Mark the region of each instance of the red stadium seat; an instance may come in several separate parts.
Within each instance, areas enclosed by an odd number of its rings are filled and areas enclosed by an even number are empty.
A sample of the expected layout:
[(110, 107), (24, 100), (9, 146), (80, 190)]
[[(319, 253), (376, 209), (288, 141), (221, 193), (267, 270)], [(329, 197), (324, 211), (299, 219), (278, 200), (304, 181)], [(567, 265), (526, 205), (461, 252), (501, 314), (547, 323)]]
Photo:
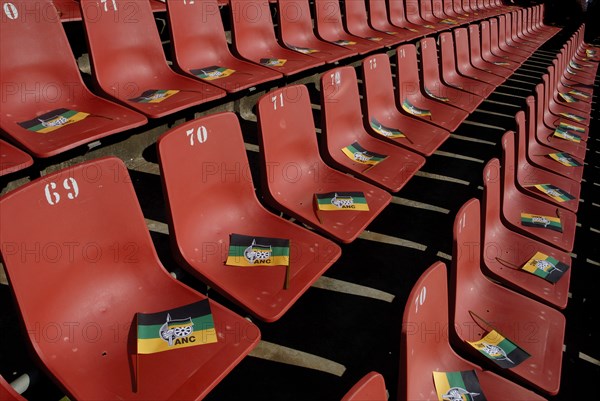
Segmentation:
[(0, 375), (0, 400), (5, 401), (28, 401), (20, 394)]
[[(452, 301), (450, 330), (452, 343), (481, 363), (483, 367), (491, 367), (510, 379), (530, 385), (541, 391), (553, 395), (558, 393), (560, 385), (565, 324), (565, 317), (557, 310), (493, 282), (484, 276), (481, 270), (480, 251), (481, 236), (480, 223), (480, 207), (478, 199), (470, 199), (458, 212), (455, 221), (453, 235), (454, 243), (450, 298)], [(493, 329), (522, 348), (530, 356), (515, 367), (502, 369), (467, 342), (481, 340), (487, 332)], [(496, 158), (490, 163), (498, 163)]]
[(386, 0), (368, 0), (368, 12), (370, 25), (376, 30), (385, 32), (394, 35), (398, 41), (398, 43), (409, 41), (421, 36), (420, 32), (413, 32), (400, 26), (393, 25), (390, 21), (387, 7)]
[(483, 231), (482, 268), (486, 275), (514, 290), (542, 302), (557, 308), (563, 309), (567, 306), (571, 272), (569, 268), (555, 284), (529, 273), (521, 269), (538, 251), (553, 258), (571, 268), (572, 262), (569, 254), (554, 247), (513, 231), (506, 227), (501, 218), (501, 174), (499, 162), (495, 161), (486, 166), (483, 177), (484, 181), (483, 209), (482, 211), (484, 227)]
[(384, 379), (382, 375), (376, 372), (370, 372), (358, 381), (344, 396), (341, 401), (386, 401), (388, 396)]
[(423, 36), (429, 33), (435, 32), (435, 28), (427, 28), (420, 24), (416, 24), (409, 21), (406, 15), (406, 11), (404, 3), (404, 0), (387, 0), (388, 5), (389, 9), (389, 18), (392, 25), (405, 29), (418, 35), (419, 36)]
[(388, 33), (371, 28), (367, 14), (365, 0), (346, 0), (344, 3), (344, 16), (346, 24), (346, 27), (349, 33), (362, 38), (378, 42), (389, 48), (401, 42), (401, 39), (390, 33)]
[(553, 104), (552, 110), (549, 101), (551, 97), (550, 88), (550, 84), (547, 73), (542, 76), (543, 94), (544, 92), (543, 101), (543, 122), (547, 127), (551, 128), (559, 126), (562, 123), (566, 123), (578, 127), (579, 130), (583, 129), (587, 139), (589, 132), (589, 116), (580, 113), (576, 113), (572, 110), (565, 108), (559, 109), (555, 108), (560, 105)]
[[(325, 160), (338, 169), (380, 186), (392, 192), (398, 192), (424, 164), (426, 160), (421, 156), (403, 148), (376, 138), (369, 134), (364, 128), (358, 87), (355, 69), (349, 66), (345, 66), (328, 71), (321, 76), (321, 99), (323, 130), (322, 153)], [(376, 164), (366, 164), (354, 155), (352, 159), (341, 150), (357, 142), (361, 148), (372, 154), (384, 155), (386, 159)], [(374, 156), (368, 155), (371, 161)]]
[[(341, 255), (340, 247), (328, 240), (267, 211), (258, 201), (254, 189), (239, 123), (234, 113), (224, 112), (197, 119), (176, 127), (159, 138), (158, 145), (162, 179), (169, 208), (170, 230), (175, 239), (176, 256), (191, 272), (227, 297), (263, 320), (271, 322), (280, 318), (295, 302)], [(240, 267), (225, 266), (225, 262), (230, 244), (230, 233), (269, 238), (281, 238), (290, 240), (289, 288), (284, 288), (286, 277), (286, 268), (280, 265)], [(191, 188), (189, 182), (197, 182)]]
[(539, 48), (539, 43), (534, 43), (528, 40), (520, 38), (517, 26), (517, 22), (512, 13), (510, 12), (502, 15), (505, 20), (506, 28), (507, 40), (509, 44), (519, 48), (521, 48), (532, 53)]
[(164, 311), (204, 300), (205, 296), (191, 289), (175, 279), (163, 268), (155, 250), (124, 163), (114, 156), (79, 164), (45, 176), (12, 191), (0, 198), (0, 240), (4, 265), (27, 335), (39, 360), (71, 399), (94, 400), (202, 399), (255, 347), (261, 336), (256, 326), (215, 302), (209, 301), (216, 334), (217, 342), (145, 355), (137, 355), (135, 314)]
[[(56, 9), (57, 10), (61, 20), (63, 22), (81, 21), (81, 11), (80, 6), (78, 0), (53, 0), (49, 3), (53, 4)], [(45, 14), (46, 10), (43, 11)]]
[(592, 111), (592, 107), (591, 103), (582, 100), (574, 96), (568, 97), (569, 93), (569, 89), (564, 88), (561, 90), (558, 89), (558, 83), (560, 80), (555, 67), (558, 60), (554, 59), (552, 66), (547, 67), (551, 92), (553, 95), (553, 99), (556, 104), (561, 106), (565, 106), (571, 109), (573, 113), (589, 116)]
[(279, 11), (278, 13), (281, 38), (287, 47), (294, 49), (298, 49), (297, 51), (308, 53), (313, 57), (318, 58), (327, 63), (333, 63), (346, 58), (359, 54), (350, 47), (344, 47), (332, 44), (317, 38), (313, 30), (313, 22), (311, 16), (310, 6), (308, 0), (278, 0)]
[(255, 0), (230, 0), (230, 4), (233, 41), (236, 51), (240, 56), (255, 63), (264, 65), (287, 76), (291, 75), (323, 65), (323, 61), (315, 57), (288, 49), (279, 45), (276, 38), (269, 3), (265, 1)]
[(480, 31), (481, 49), (481, 57), (485, 62), (490, 63), (504, 67), (512, 71), (517, 70), (522, 63), (513, 61), (507, 56), (499, 56), (495, 55), (492, 51), (491, 39), (490, 30), (490, 25), (489, 21), (485, 20), (479, 24)]
[(449, 136), (449, 132), (445, 130), (420, 120), (408, 116), (399, 111), (396, 104), (389, 59), (385, 53), (365, 58), (362, 63), (362, 67), (364, 82), (364, 94), (366, 105), (368, 121), (371, 127), (371, 131), (379, 134), (385, 139), (426, 156), (430, 156)]
[(0, 176), (15, 172), (31, 166), (33, 163), (32, 157), (27, 153), (0, 139)]
[(495, 90), (495, 86), (477, 79), (462, 75), (458, 72), (455, 54), (455, 48), (453, 36), (451, 32), (442, 32), (439, 37), (441, 65), (442, 79), (445, 84), (481, 97), (486, 98)]
[[(498, 15), (497, 18), (499, 41), (499, 47), (503, 50), (509, 53), (518, 55), (520, 57), (529, 58), (533, 53), (531, 50), (523, 48), (519, 48), (517, 44), (512, 43), (509, 38), (510, 30), (507, 31), (507, 26), (506, 19), (505, 15)], [(492, 23), (497, 19), (495, 18), (491, 19)]]
[(492, 62), (485, 61), (482, 57), (480, 32), (478, 24), (471, 24), (468, 26), (468, 30), (470, 57), (470, 61), (473, 66), (488, 73), (494, 74), (504, 78), (505, 79), (511, 76), (513, 72), (512, 70), (501, 65), (497, 65)]
[[(292, 85), (265, 94), (258, 101), (258, 115), (259, 135), (262, 163), (263, 196), (272, 206), (344, 243), (351, 243), (387, 205), (391, 200), (391, 195), (386, 191), (328, 167), (322, 160), (319, 154), (308, 91), (305, 85)], [(335, 193), (331, 201), (336, 206), (337, 192), (362, 192), (369, 210), (317, 210), (315, 195)], [(349, 205), (356, 207), (358, 203), (354, 204), (354, 196), (350, 195)]]
[(430, 21), (426, 20), (424, 15), (422, 15), (421, 4), (420, 0), (405, 0), (405, 14), (406, 18), (410, 23), (424, 27), (432, 30), (437, 32), (442, 30), (449, 29), (449, 25), (435, 23)]
[(481, 23), (482, 30), (489, 25), (489, 30), (491, 49), (492, 54), (497, 57), (502, 57), (515, 63), (521, 64), (527, 60), (530, 54), (520, 53), (515, 49), (509, 50), (507, 46), (500, 42), (499, 35), (499, 26), (497, 18), (492, 18)]
[(473, 19), (465, 13), (462, 9), (460, 0), (443, 0), (442, 4), (443, 10), (446, 16), (456, 21), (460, 24), (468, 23)]
[[(100, 2), (96, 0), (80, 0), (92, 66), (92, 75), (102, 91), (106, 94), (152, 118), (158, 118), (225, 96), (226, 92), (211, 85), (175, 73), (168, 65), (164, 53), (150, 4), (147, 0), (133, 3), (127, 0), (119, 0)], [(114, 39), (106, 40), (107, 36)]]
[(451, 346), (448, 339), (449, 321), (449, 301), (446, 266), (443, 262), (436, 262), (427, 269), (416, 282), (409, 295), (404, 309), (402, 329), (399, 393), (403, 395), (397, 399), (428, 401), (438, 401), (438, 397), (431, 372), (442, 372), (475, 371), (483, 393), (488, 400), (521, 401), (541, 401), (543, 398), (513, 382), (480, 367), (460, 357)]
[(504, 82), (506, 78), (476, 67), (471, 62), (471, 51), (469, 47), (469, 43), (468, 32), (466, 28), (458, 28), (454, 30), (454, 41), (456, 52), (456, 64), (458, 72), (462, 75), (488, 83), (496, 87), (500, 86)]
[[(411, 105), (420, 109), (429, 111), (429, 116), (417, 117), (422, 118), (426, 121), (452, 132), (456, 130), (464, 120), (468, 117), (469, 113), (457, 107), (453, 107), (452, 103), (448, 100), (441, 98), (436, 98), (427, 93), (427, 97), (422, 93), (421, 82), (420, 82), (416, 47), (412, 44), (405, 44), (397, 48), (396, 89), (397, 87), (399, 100), (404, 105), (406, 101)], [(426, 94), (429, 88), (424, 85), (423, 89)]]
[(315, 0), (315, 17), (314, 22), (316, 26), (317, 33), (320, 38), (326, 41), (345, 47), (362, 55), (378, 50), (383, 49), (383, 44), (375, 41), (365, 39), (348, 33), (344, 28), (341, 13), (339, 0)]
[(190, 76), (202, 79), (231, 93), (254, 87), (260, 84), (280, 78), (283, 75), (271, 69), (238, 59), (231, 54), (226, 40), (225, 33), (217, 0), (206, 0), (195, 2), (184, 2), (180, 0), (167, 0), (169, 24), (171, 35), (174, 61), (180, 71)]
[[(18, 143), (34, 157), (50, 157), (101, 138), (143, 125), (148, 121), (144, 116), (92, 94), (84, 84), (59, 17), (50, 0), (20, 0), (7, 4), (12, 4), (15, 18), (4, 18), (0, 27), (3, 40), (0, 41), (2, 86), (2, 96), (0, 126), (13, 141)], [(26, 12), (37, 7), (44, 7), (45, 18), (37, 18)]]

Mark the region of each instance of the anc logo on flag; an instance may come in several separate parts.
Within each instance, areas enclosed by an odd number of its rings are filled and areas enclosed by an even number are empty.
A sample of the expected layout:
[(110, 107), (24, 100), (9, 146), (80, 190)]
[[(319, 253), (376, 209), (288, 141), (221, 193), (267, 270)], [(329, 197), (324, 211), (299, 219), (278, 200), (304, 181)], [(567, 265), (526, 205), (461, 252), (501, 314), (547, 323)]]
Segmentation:
[(432, 98), (437, 100), (445, 102), (449, 102), (450, 100), (449, 98), (441, 96), (438, 96), (431, 92), (429, 89), (425, 88), (425, 93)]
[(290, 259), (290, 241), (286, 239), (262, 237), (256, 237), (238, 234), (231, 234), (230, 239), (229, 250), (226, 264), (232, 266), (270, 266), (281, 265), (288, 266)]
[(386, 137), (391, 138), (400, 138), (407, 136), (398, 130), (393, 128), (387, 127), (382, 124), (373, 116), (370, 121), (370, 126), (378, 133)]
[(315, 194), (315, 198), (318, 210), (329, 211), (347, 210), (362, 211), (368, 211), (369, 209), (365, 196), (363, 192), (330, 192), (332, 193)]
[(568, 123), (564, 122), (560, 122), (558, 128), (565, 130), (571, 130), (576, 132), (583, 133), (585, 132), (585, 128)]
[(421, 109), (411, 104), (409, 100), (405, 99), (402, 103), (402, 107), (406, 112), (416, 116), (422, 117), (431, 116), (431, 112), (429, 110), (425, 109)]
[(293, 50), (304, 54), (310, 54), (318, 52), (320, 50), (303, 47), (301, 47), (292, 45), (288, 45), (286, 46)]
[(549, 229), (558, 232), (562, 232), (562, 225), (560, 220), (561, 219), (557, 217), (538, 215), (526, 213), (521, 213), (521, 224), (525, 226), (534, 227), (541, 227)]
[(18, 123), (22, 128), (39, 133), (48, 133), (70, 124), (83, 120), (90, 114), (73, 110), (61, 108), (62, 109), (56, 109), (30, 120)]
[(496, 331), (492, 329), (484, 338), (480, 340), (468, 343), (502, 368), (513, 368), (531, 356), (530, 355), (511, 341), (500, 334)]
[(557, 153), (554, 153), (548, 154), (549, 157), (558, 162), (568, 167), (578, 167), (583, 165), (583, 164), (577, 161), (574, 157), (567, 153), (561, 152)]
[(347, 46), (356, 45), (356, 42), (347, 40), (337, 40), (332, 43), (338, 44), (336, 45)]
[(143, 92), (140, 96), (135, 98), (129, 99), (131, 101), (139, 103), (159, 103), (178, 93), (180, 90), (148, 90)]
[(585, 120), (585, 118), (584, 117), (573, 113), (561, 112), (560, 115), (570, 120), (577, 122), (581, 122)]
[(524, 270), (542, 278), (551, 283), (556, 283), (569, 268), (569, 265), (561, 262), (554, 258), (537, 251), (536, 254), (521, 268)]
[(578, 100), (571, 95), (567, 93), (565, 93), (559, 92), (559, 96), (567, 103), (575, 103), (580, 101)]
[(259, 62), (261, 64), (265, 66), (272, 67), (280, 67), (284, 65), (287, 61), (287, 59), (267, 58), (261, 58)]
[(580, 143), (582, 138), (578, 135), (572, 134), (568, 132), (564, 129), (559, 126), (555, 130), (553, 134), (553, 136), (559, 138), (564, 139), (571, 142)]
[(227, 77), (233, 74), (236, 71), (225, 67), (217, 66), (204, 67), (206, 68), (194, 69), (190, 70), (191, 73), (197, 77), (209, 81)]
[(357, 141), (352, 144), (341, 149), (344, 154), (350, 159), (359, 163), (374, 166), (386, 159), (389, 156), (369, 151), (363, 148)]
[(191, 304), (165, 311), (150, 314), (142, 313), (136, 313), (137, 327), (137, 346), (138, 354), (147, 354), (217, 342), (217, 337), (208, 298)]
[(553, 199), (558, 202), (564, 202), (569, 201), (575, 199), (572, 195), (565, 191), (553, 185), (549, 184), (537, 184), (533, 186)]
[(469, 371), (445, 372), (434, 371), (433, 375), (436, 392), (438, 396), (438, 401), (486, 401), (487, 399), (483, 393), (475, 371), (470, 369)]

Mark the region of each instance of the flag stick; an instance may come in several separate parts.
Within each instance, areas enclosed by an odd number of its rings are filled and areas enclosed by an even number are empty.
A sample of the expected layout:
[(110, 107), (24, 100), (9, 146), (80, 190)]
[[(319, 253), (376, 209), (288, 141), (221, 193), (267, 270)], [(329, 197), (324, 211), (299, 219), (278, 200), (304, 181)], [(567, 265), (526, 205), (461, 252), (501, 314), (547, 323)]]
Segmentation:
[(139, 390), (139, 354), (140, 353), (136, 352), (136, 369), (135, 380), (136, 392), (140, 391)]
[(290, 274), (290, 266), (289, 262), (286, 266), (285, 274), (284, 287), (286, 290), (289, 288)]

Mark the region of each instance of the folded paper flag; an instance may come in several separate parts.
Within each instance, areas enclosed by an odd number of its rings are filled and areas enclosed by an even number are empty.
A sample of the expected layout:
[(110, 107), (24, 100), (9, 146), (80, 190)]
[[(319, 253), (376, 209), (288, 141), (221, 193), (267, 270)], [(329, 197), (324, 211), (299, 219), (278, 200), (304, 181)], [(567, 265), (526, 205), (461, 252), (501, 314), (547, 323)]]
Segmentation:
[(553, 199), (558, 202), (564, 202), (569, 201), (575, 199), (572, 195), (565, 191), (553, 185), (549, 184), (538, 184), (533, 186)]
[(563, 129), (560, 126), (555, 129), (553, 136), (573, 142), (578, 143), (582, 142), (581, 141), (581, 137), (579, 135), (568, 133), (567, 130)]
[(333, 42), (334, 43), (338, 45), (345, 46), (357, 45), (356, 44), (356, 42), (347, 40), (338, 40)]
[(380, 37), (366, 37), (367, 40), (376, 41), (380, 41), (384, 38)]
[(561, 111), (560, 115), (570, 120), (577, 122), (581, 122), (585, 120), (585, 117), (572, 113), (562, 112)]
[(342, 152), (352, 160), (359, 163), (374, 166), (385, 160), (389, 156), (369, 151), (363, 148), (358, 142), (355, 142), (350, 145), (342, 148)]
[(380, 123), (377, 119), (373, 117), (370, 122), (370, 126), (378, 133), (386, 137), (391, 138), (400, 138), (407, 136), (397, 129), (393, 128), (387, 127)]
[(567, 93), (574, 95), (582, 97), (587, 99), (588, 98), (591, 96), (587, 93), (583, 92), (579, 90), (573, 89), (572, 89)]
[(368, 211), (369, 209), (365, 196), (363, 192), (329, 192), (331, 193), (315, 194), (315, 198), (317, 206), (317, 210), (326, 211), (338, 211), (342, 210), (363, 211)]
[(130, 101), (140, 103), (159, 103), (178, 93), (180, 90), (148, 90), (143, 92), (140, 96), (133, 98), (129, 99)]
[(238, 234), (231, 234), (230, 237), (229, 249), (226, 264), (232, 266), (274, 266), (279, 265), (288, 266), (290, 262), (290, 243), (289, 239), (250, 236)]
[(212, 66), (208, 67), (190, 70), (191, 73), (197, 77), (209, 81), (227, 77), (233, 74), (235, 70), (220, 66)]
[(575, 103), (579, 101), (571, 95), (567, 93), (565, 93), (559, 92), (559, 96), (567, 103)]
[(445, 19), (443, 19), (438, 22), (450, 25), (456, 25), (457, 23), (457, 22), (451, 19), (447, 18)]
[(578, 161), (574, 158), (570, 154), (562, 152), (558, 152), (560, 153), (554, 153), (548, 154), (549, 157), (558, 162), (566, 166), (571, 167), (578, 167), (584, 165)]
[(541, 252), (537, 252), (522, 268), (524, 270), (542, 278), (551, 283), (556, 283), (569, 268), (569, 265), (565, 264), (550, 256), (546, 255)]
[(425, 25), (422, 25), (426, 28), (431, 29), (435, 29), (435, 27), (433, 25), (429, 24)]
[(392, 35), (396, 35), (399, 33), (395, 31), (385, 31), (386, 34)]
[(433, 371), (434, 382), (439, 401), (485, 401), (487, 400), (481, 388), (476, 372), (473, 369), (468, 371), (445, 372)]
[(572, 68), (569, 66), (568, 67), (567, 65), (566, 70), (569, 74), (576, 75), (577, 75), (577, 71), (576, 71)]
[(449, 98), (441, 96), (438, 96), (433, 93), (426, 88), (425, 89), (425, 93), (432, 98), (437, 100), (445, 102), (449, 102), (450, 100)]
[(218, 342), (214, 323), (208, 298), (194, 303), (176, 308), (155, 313), (136, 313), (137, 327), (137, 354), (148, 354)]
[(419, 33), (419, 30), (418, 30), (414, 28), (408, 27), (404, 27), (404, 29), (406, 29), (410, 31), (415, 33)]
[(522, 362), (530, 357), (529, 354), (514, 343), (500, 334), (495, 330), (491, 330), (485, 337), (480, 340), (468, 343), (502, 368), (513, 368), (517, 366)]
[(411, 104), (409, 100), (405, 99), (402, 103), (402, 107), (406, 112), (416, 116), (422, 117), (431, 116), (431, 114), (430, 110), (425, 109), (421, 109)]
[(291, 45), (287, 45), (289, 48), (298, 52), (305, 54), (310, 54), (318, 52), (320, 50), (303, 47), (302, 47)]
[(582, 70), (583, 68), (582, 66), (578, 64), (571, 60), (569, 63), (569, 66), (574, 69), (578, 70)]
[(30, 131), (40, 133), (48, 133), (82, 120), (89, 116), (91, 114), (68, 109), (62, 108), (60, 109), (56, 109), (41, 115), (33, 119), (17, 123), (23, 128)]
[(262, 65), (270, 67), (280, 67), (284, 65), (287, 61), (286, 59), (266, 58), (261, 58), (259, 61)]
[(497, 61), (499, 62), (494, 62), (495, 65), (502, 66), (507, 66), (511, 64), (509, 62), (505, 62)]
[(558, 232), (562, 232), (562, 226), (560, 218), (556, 217), (539, 215), (526, 213), (521, 213), (521, 224), (525, 226), (534, 227), (540, 227), (549, 229)]
[(556, 128), (560, 128), (564, 130), (571, 130), (576, 132), (583, 133), (585, 132), (585, 128), (568, 123), (564, 122), (560, 122), (558, 127)]

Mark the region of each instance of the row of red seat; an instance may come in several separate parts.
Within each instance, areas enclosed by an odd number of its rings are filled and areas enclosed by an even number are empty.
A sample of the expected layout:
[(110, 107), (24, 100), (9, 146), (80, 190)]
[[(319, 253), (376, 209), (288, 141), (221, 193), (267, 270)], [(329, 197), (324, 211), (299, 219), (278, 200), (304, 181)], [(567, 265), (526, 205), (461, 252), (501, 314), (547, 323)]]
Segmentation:
[[(0, 118), (0, 127), (8, 139), (35, 157), (49, 157), (90, 142), (144, 125), (148, 117), (157, 118), (224, 97), (226, 93), (245, 89), (360, 53), (375, 51), (384, 47), (379, 39), (388, 36), (387, 47), (434, 32), (430, 27), (415, 33), (398, 24), (395, 36), (381, 31), (379, 36), (359, 36), (344, 32), (338, 0), (320, 0), (316, 2), (315, 23), (319, 39), (314, 35), (308, 1), (281, 1), (279, 14), (280, 40), (287, 48), (278, 45), (268, 3), (251, 0), (234, 0), (230, 3), (233, 31), (233, 46), (237, 54), (252, 63), (234, 57), (229, 50), (216, 0), (198, 2), (176, 1), (167, 2), (175, 64), (180, 74), (168, 68), (149, 2), (81, 0), (95, 86), (104, 98), (94, 95), (84, 84), (71, 54), (69, 44), (51, 0), (19, 0), (7, 4), (1, 27), (3, 37), (20, 39), (2, 41), (2, 74), (6, 83), (2, 86), (2, 106), (5, 111)], [(536, 7), (511, 14), (506, 14), (507, 29), (516, 29), (518, 24), (540, 23), (543, 8)], [(365, 4), (362, 0), (346, 1), (346, 17), (355, 16), (356, 24), (346, 24), (350, 32), (358, 33), (353, 27), (367, 24)], [(490, 7), (486, 2), (476, 16), (472, 8), (453, 8), (463, 14), (460, 24), (507, 10), (503, 7)], [(371, 10), (379, 9), (377, 21), (388, 21), (384, 1), (371, 1)], [(405, 15), (403, 1), (389, 1), (390, 17)], [(61, 115), (68, 111), (81, 113), (77, 124), (60, 124)], [(48, 133), (42, 129), (51, 122), (61, 129)], [(12, 166), (5, 162), (3, 173), (25, 164), (18, 162)], [(347, 40), (346, 46), (339, 46), (339, 40)], [(445, 30), (454, 25), (442, 24)]]

